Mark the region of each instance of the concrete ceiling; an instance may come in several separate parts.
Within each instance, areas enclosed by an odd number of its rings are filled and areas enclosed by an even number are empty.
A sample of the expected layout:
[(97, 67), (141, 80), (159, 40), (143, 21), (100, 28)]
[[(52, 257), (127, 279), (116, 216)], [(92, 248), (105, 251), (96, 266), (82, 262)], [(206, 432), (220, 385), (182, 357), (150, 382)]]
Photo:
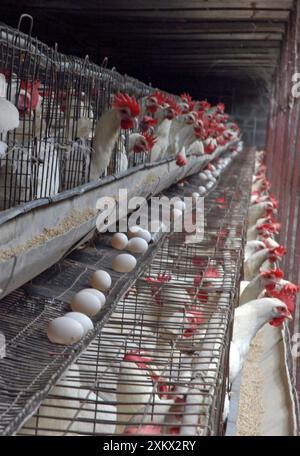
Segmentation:
[(2, 21), (15, 27), (19, 14), (26, 12), (34, 16), (33, 35), (50, 44), (58, 42), (60, 51), (82, 56), (89, 54), (91, 59), (99, 63), (107, 56), (109, 60), (109, 66), (116, 66), (118, 70), (142, 79), (146, 82), (150, 80), (156, 85), (160, 85), (175, 78), (179, 81), (200, 78), (228, 77), (232, 79), (269, 78), (274, 72), (278, 63), (282, 41), (286, 32), (287, 24), (293, 5), (293, 0), (235, 1), (191, 0), (82, 0), (78, 1), (70, 0), (1, 0), (0, 11)]

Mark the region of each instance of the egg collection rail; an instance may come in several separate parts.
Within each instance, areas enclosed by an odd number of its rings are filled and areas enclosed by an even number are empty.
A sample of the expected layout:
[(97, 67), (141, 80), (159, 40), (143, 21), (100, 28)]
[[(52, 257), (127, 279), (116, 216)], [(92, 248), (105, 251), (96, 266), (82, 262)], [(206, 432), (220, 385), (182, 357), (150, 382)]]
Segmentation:
[[(231, 323), (241, 265), (245, 228), (245, 220), (251, 180), (251, 157), (243, 152), (223, 174), (218, 185), (205, 197), (205, 215), (206, 219), (203, 242), (195, 244), (185, 243), (185, 233), (172, 233), (158, 238), (150, 247), (147, 253), (139, 258), (137, 268), (131, 274), (121, 275), (111, 271), (111, 261), (115, 253), (109, 246), (109, 237), (101, 236), (88, 246), (78, 250), (25, 286), (5, 298), (1, 303), (2, 317), (0, 328), (7, 337), (6, 357), (0, 360), (1, 372), (0, 425), (2, 434), (15, 434), (23, 424), (20, 434), (99, 434), (143, 432), (143, 425), (158, 424), (160, 433), (215, 435), (223, 432), (222, 412), (226, 389), (227, 361)], [(111, 273), (114, 286), (108, 296), (105, 307), (94, 319), (95, 329), (77, 344), (65, 347), (51, 344), (46, 338), (46, 329), (50, 320), (65, 313), (69, 309), (68, 302), (74, 293), (87, 286), (92, 272), (100, 267)], [(194, 175), (183, 187), (170, 188), (170, 195), (182, 196), (195, 190), (200, 183)], [(138, 373), (136, 363), (141, 356), (144, 369)], [(127, 413), (128, 402), (134, 402), (134, 413)], [(66, 369), (71, 365), (62, 380), (58, 380)], [(125, 362), (125, 375), (119, 368)], [(34, 417), (25, 422), (34, 411)]]

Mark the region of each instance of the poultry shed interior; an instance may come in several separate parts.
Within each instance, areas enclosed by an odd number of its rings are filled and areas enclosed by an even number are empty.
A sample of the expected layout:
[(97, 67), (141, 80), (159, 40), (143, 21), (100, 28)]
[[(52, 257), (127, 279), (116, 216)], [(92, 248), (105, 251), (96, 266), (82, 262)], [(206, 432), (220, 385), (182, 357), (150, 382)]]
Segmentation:
[(129, 0), (1, 0), (0, 11), (0, 436), (37, 436), (168, 436), (168, 440), (182, 436), (300, 436), (300, 298), (300, 103), (300, 0)]

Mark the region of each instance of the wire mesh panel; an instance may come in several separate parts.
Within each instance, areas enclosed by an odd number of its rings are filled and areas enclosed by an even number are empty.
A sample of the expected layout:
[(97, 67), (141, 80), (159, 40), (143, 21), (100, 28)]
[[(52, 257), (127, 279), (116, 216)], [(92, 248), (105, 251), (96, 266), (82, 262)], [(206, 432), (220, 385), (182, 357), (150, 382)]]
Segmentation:
[[(93, 140), (96, 122), (104, 111), (111, 107), (112, 95), (119, 91), (125, 91), (139, 98), (151, 92), (151, 88), (136, 80), (91, 63), (87, 56), (84, 60), (75, 57), (63, 55), (57, 51), (57, 47), (51, 48), (31, 36), (32, 20), (31, 16), (23, 15), (17, 30), (0, 23), (0, 61), (1, 97), (5, 98), (18, 108), (20, 120), (18, 128), (11, 131), (0, 131), (0, 210), (7, 209), (18, 204), (40, 198), (44, 198), (88, 182), (90, 161), (93, 148)], [(125, 148), (123, 133), (108, 170), (109, 174), (120, 171), (120, 148)], [(29, 17), (29, 34), (20, 32), (22, 20)]]
[[(243, 155), (223, 176), (218, 187), (212, 191), (205, 200), (206, 227), (203, 241), (196, 243), (186, 243), (185, 233), (172, 233), (165, 238), (151, 262), (144, 268), (144, 272), (118, 303), (97, 336), (90, 344), (51, 391), (38, 410), (22, 427), (20, 434), (50, 435), (131, 434), (195, 435), (219, 435), (223, 433), (223, 405), (228, 388), (227, 379), (228, 354), (233, 308), (235, 303), (242, 260), (243, 243), (245, 238), (245, 220), (248, 204), (252, 170), (250, 157), (242, 164)], [(75, 252), (72, 260), (61, 270), (43, 275), (27, 289), (27, 293), (48, 296), (45, 303), (43, 326), (52, 311), (59, 315), (65, 308), (66, 295), (62, 295), (60, 273), (69, 277), (62, 287), (68, 292), (70, 283), (74, 283), (75, 272), (68, 271), (79, 254)], [(49, 363), (48, 351), (52, 351), (53, 362), (63, 363), (63, 358), (70, 356), (69, 348), (51, 347), (43, 335), (44, 345), (40, 344), (39, 350), (45, 350), (45, 358), (31, 366), (30, 362), (21, 366), (28, 371), (41, 368), (45, 361)], [(179, 195), (190, 194), (197, 181), (193, 177), (183, 190), (176, 189)], [(92, 264), (92, 251), (86, 251), (81, 263)], [(2, 405), (2, 419), (11, 417), (6, 404)], [(52, 289), (46, 282), (53, 284), (52, 295), (57, 297), (50, 307), (47, 303)], [(76, 283), (79, 287), (85, 284), (85, 270)], [(48, 365), (48, 375), (53, 369)], [(15, 386), (17, 391), (21, 384)]]
[[(266, 156), (267, 172), (275, 195), (279, 202), (278, 219), (281, 224), (279, 242), (286, 247), (288, 254), (283, 258), (281, 266), (287, 279), (297, 284), (300, 283), (299, 261), (300, 257), (300, 166), (300, 111), (299, 88), (300, 16), (300, 7), (299, 2), (294, 2), (294, 11), (290, 16), (287, 28), (286, 38), (283, 44), (280, 60), (272, 92), (271, 105), (268, 127), (268, 134), (266, 148)], [(295, 384), (295, 390), (291, 388), (295, 404), (295, 432), (300, 436), (300, 408), (299, 404), (300, 384), (300, 367), (299, 356), (292, 355), (287, 348), (288, 363), (294, 367), (290, 371), (291, 382)], [(299, 309), (300, 299), (298, 295), (294, 318), (289, 327), (292, 335), (292, 341), (288, 341), (287, 347), (297, 343), (300, 330), (300, 318)], [(290, 338), (286, 333), (286, 339)]]

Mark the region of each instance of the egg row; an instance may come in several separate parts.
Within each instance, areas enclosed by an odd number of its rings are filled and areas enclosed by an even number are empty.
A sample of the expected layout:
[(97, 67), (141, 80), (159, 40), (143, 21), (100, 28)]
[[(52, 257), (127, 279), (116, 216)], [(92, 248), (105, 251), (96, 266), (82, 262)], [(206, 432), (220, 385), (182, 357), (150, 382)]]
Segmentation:
[(65, 345), (69, 345), (78, 342), (81, 338), (87, 334), (87, 332), (93, 329), (93, 323), (90, 318), (86, 315), (82, 313), (78, 312), (67, 312), (64, 316), (56, 318), (49, 323), (47, 331), (47, 335), (49, 340), (54, 343)]
[[(72, 311), (51, 321), (48, 326), (47, 335), (50, 341), (54, 343), (66, 345), (72, 344), (79, 341), (88, 331), (93, 329), (93, 321), (89, 318), (98, 314), (106, 302), (106, 298), (103, 292), (107, 291), (111, 288), (112, 282), (110, 274), (102, 270), (98, 270), (93, 273), (90, 282), (91, 288), (84, 289), (76, 293), (73, 297), (70, 303)], [(151, 239), (151, 235), (148, 231), (136, 226), (129, 229), (129, 233), (130, 241), (124, 233), (116, 233), (112, 239), (112, 246), (117, 249), (122, 250), (126, 248), (134, 253), (145, 253), (148, 248), (148, 243)], [(112, 269), (117, 272), (124, 273), (132, 271), (135, 267), (137, 262), (135, 257), (129, 254), (124, 253), (116, 256), (112, 262)]]
[(133, 253), (145, 253), (148, 248), (148, 244), (151, 240), (151, 234), (149, 231), (145, 230), (140, 227), (135, 225), (129, 228), (128, 233), (128, 237), (123, 233), (115, 233), (112, 238), (112, 245), (115, 249), (122, 250), (126, 249)]

